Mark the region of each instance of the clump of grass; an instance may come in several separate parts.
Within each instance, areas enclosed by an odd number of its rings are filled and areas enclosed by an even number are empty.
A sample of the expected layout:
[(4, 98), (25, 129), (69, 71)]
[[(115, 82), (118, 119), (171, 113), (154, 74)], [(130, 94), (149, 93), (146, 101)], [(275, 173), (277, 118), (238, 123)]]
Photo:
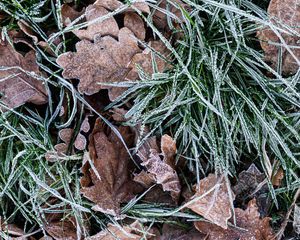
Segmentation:
[[(150, 19), (146, 20), (159, 39), (163, 41), (169, 49), (174, 60), (172, 70), (165, 73), (154, 73), (151, 77), (140, 71), (140, 82), (126, 83), (131, 88), (120, 98), (125, 102), (132, 100), (133, 105), (126, 115), (130, 119), (127, 124), (134, 125), (150, 126), (151, 131), (141, 142), (154, 133), (171, 132), (179, 145), (179, 153), (186, 158), (190, 169), (196, 174), (198, 182), (201, 175), (211, 171), (224, 172), (231, 176), (236, 175), (236, 166), (241, 164), (246, 158), (260, 162), (266, 173), (273, 197), (276, 203), (276, 195), (271, 183), (271, 176), (267, 174), (267, 163), (279, 161), (285, 172), (285, 190), (294, 189), (299, 186), (299, 180), (295, 171), (299, 168), (299, 133), (300, 129), (299, 100), (299, 71), (293, 76), (285, 77), (272, 69), (264, 62), (263, 55), (259, 47), (259, 42), (255, 36), (258, 29), (264, 26), (270, 26), (280, 31), (276, 26), (272, 25), (267, 18), (266, 11), (247, 0), (224, 1), (210, 0), (205, 1), (197, 0), (183, 0), (191, 9), (189, 14), (179, 6), (172, 1), (167, 1), (181, 10), (184, 20), (181, 25), (184, 37), (178, 40), (174, 49), (165, 37), (151, 24)], [(175, 16), (170, 13), (166, 13), (170, 19)]]
[(81, 227), (84, 220), (82, 213), (90, 211), (84, 206), (88, 206), (83, 201), (80, 194), (79, 171), (75, 166), (73, 161), (80, 161), (82, 157), (70, 156), (68, 161), (49, 163), (45, 158), (45, 153), (52, 149), (51, 140), (42, 122), (30, 117), (22, 118), (22, 115), (7, 112), (1, 115), (0, 120), (0, 130), (1, 134), (0, 143), (0, 167), (0, 210), (3, 220), (8, 223), (14, 222), (24, 227), (27, 233), (37, 229), (42, 226), (47, 222), (46, 216), (53, 212), (57, 212), (65, 207), (61, 212), (64, 214), (74, 217)]

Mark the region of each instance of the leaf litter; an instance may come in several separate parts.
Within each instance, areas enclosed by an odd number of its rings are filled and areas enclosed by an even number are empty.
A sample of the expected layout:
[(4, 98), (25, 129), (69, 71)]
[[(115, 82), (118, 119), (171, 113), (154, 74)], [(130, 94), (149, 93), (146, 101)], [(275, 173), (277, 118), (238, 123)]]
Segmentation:
[[(189, 188), (180, 174), (182, 170), (177, 164), (178, 160), (176, 142), (172, 137), (166, 134), (161, 137), (155, 136), (148, 138), (135, 154), (131, 149), (135, 147), (137, 135), (134, 131), (135, 126), (125, 126), (125, 115), (132, 103), (128, 103), (105, 114), (112, 120), (122, 139), (100, 119), (86, 114), (78, 130), (68, 127), (58, 131), (59, 142), (53, 147), (55, 151), (46, 153), (47, 160), (54, 163), (62, 157), (84, 151), (81, 169), (80, 192), (92, 205), (91, 209), (102, 216), (110, 216), (111, 219), (124, 221), (121, 225), (108, 223), (105, 229), (92, 236), (83, 238), (87, 240), (100, 239), (154, 239), (158, 240), (171, 239), (183, 240), (188, 239), (252, 240), (274, 239), (274, 233), (270, 225), (270, 217), (262, 217), (257, 202), (261, 194), (256, 194), (258, 189), (265, 189), (265, 175), (253, 164), (246, 170), (238, 174), (237, 183), (231, 188), (227, 175), (208, 174), (200, 179), (199, 183), (193, 186), (194, 195), (187, 194), (188, 201), (182, 213), (191, 212), (195, 218), (193, 229), (170, 227), (166, 222), (159, 231), (154, 225), (143, 229), (143, 224), (131, 216), (129, 221), (122, 212), (122, 205), (135, 200), (137, 195), (153, 187), (145, 196), (144, 200), (154, 204), (161, 203), (180, 207), (185, 194), (182, 187)], [(110, 13), (125, 6), (122, 2), (115, 0), (99, 0), (77, 12), (74, 6), (63, 4), (61, 10), (63, 24), (68, 27), (84, 22), (87, 27), (70, 31), (77, 37), (76, 50), (63, 53), (55, 60), (62, 69), (62, 76), (71, 82), (75, 79), (79, 80), (77, 88), (80, 94), (91, 96), (107, 91), (108, 97), (111, 102), (118, 98), (127, 88), (117, 87), (117, 83), (128, 81), (140, 81), (140, 69), (150, 76), (154, 73), (165, 71), (172, 68), (169, 50), (162, 41), (148, 35), (148, 27), (140, 14), (148, 15), (153, 12), (153, 22), (167, 38), (172, 31), (177, 31), (175, 39), (182, 38), (180, 23), (185, 20), (182, 12), (188, 9), (188, 5), (179, 0), (174, 1), (172, 5), (167, 1), (161, 1), (156, 10), (151, 9), (146, 1), (137, 1), (117, 16)], [(26, 103), (31, 103), (39, 105), (47, 103), (48, 95), (42, 77), (44, 73), (38, 67), (36, 53), (32, 50), (21, 54), (6, 41), (0, 43), (0, 78), (1, 101), (10, 108), (16, 108)], [(78, 231), (75, 219), (53, 214), (48, 216), (44, 229), (54, 239), (78, 239)], [(271, 0), (268, 11), (273, 22), (279, 20), (281, 27), (286, 28), (285, 24), (292, 26), (298, 21), (297, 7), (292, 0), (279, 1)], [(281, 41), (272, 29), (264, 28), (257, 33), (266, 58), (274, 69), (278, 65), (279, 47), (275, 44)], [(287, 74), (295, 73), (299, 67), (290, 53), (286, 49), (282, 54), (282, 71)], [(33, 41), (34, 45), (39, 45), (46, 50), (49, 46), (46, 42), (40, 41), (27, 22), (19, 21), (18, 24), (23, 33)], [(279, 188), (284, 177), (284, 171), (279, 167), (272, 180), (272, 185)], [(16, 226), (8, 224), (9, 234), (20, 237), (26, 233)], [(283, 38), (289, 46), (297, 45), (298, 37), (283, 33)], [(294, 205), (294, 232), (299, 233), (298, 205)], [(236, 207), (236, 201), (243, 199), (242, 204), (248, 204), (245, 209)], [(129, 153), (133, 153), (133, 158), (138, 161), (138, 166), (132, 167), (132, 157)], [(164, 13), (167, 9), (172, 13), (171, 18)], [(297, 48), (292, 51), (298, 56)], [(94, 21), (103, 17), (104, 21)], [(282, 7), (287, 10), (281, 12)], [(18, 40), (25, 43), (25, 39)]]

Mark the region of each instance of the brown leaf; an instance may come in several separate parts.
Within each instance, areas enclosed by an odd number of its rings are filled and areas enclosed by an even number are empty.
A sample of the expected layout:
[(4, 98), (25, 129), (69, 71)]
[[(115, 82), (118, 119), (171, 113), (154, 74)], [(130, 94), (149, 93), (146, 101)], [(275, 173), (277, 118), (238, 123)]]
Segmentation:
[(233, 188), (234, 193), (238, 196), (245, 197), (249, 197), (258, 186), (265, 179), (265, 175), (259, 171), (255, 164), (251, 164), (249, 168), (245, 171), (243, 171), (239, 174), (237, 183)]
[(108, 228), (104, 230), (93, 236), (84, 239), (87, 240), (114, 240), (118, 239), (123, 240), (134, 240), (147, 239), (151, 239), (149, 238), (144, 238), (143, 233), (140, 232), (141, 227), (138, 221), (136, 221), (130, 225), (124, 226), (119, 226), (111, 224), (108, 224)]
[(59, 213), (47, 213), (46, 216), (46, 221), (44, 224), (44, 228), (49, 235), (56, 240), (77, 240), (77, 231), (75, 218), (73, 217), (66, 218), (63, 214)]
[[(124, 6), (124, 4), (118, 0), (98, 0), (93, 4), (101, 6), (111, 11), (113, 11), (123, 6)], [(136, 8), (142, 12), (148, 13), (148, 14), (150, 13), (150, 9), (148, 5), (145, 0), (141, 0), (137, 1), (133, 4), (132, 5)], [(132, 11), (134, 10), (130, 7), (127, 11)]]
[(49, 223), (45, 228), (45, 229), (50, 236), (51, 236), (56, 240), (77, 240), (77, 235), (76, 228), (71, 221), (63, 220), (65, 221), (57, 221)]
[[(87, 26), (87, 29), (83, 29), (73, 30), (73, 32), (78, 38), (82, 40), (83, 39), (93, 40), (95, 35), (99, 35), (104, 36), (109, 35), (115, 37), (117, 37), (119, 32), (119, 28), (117, 23), (113, 16), (102, 21), (98, 21), (92, 24)], [(103, 7), (93, 4), (95, 5), (90, 5), (86, 8), (85, 13), (85, 17), (88, 23), (96, 19), (102, 17), (110, 13)]]
[[(6, 43), (2, 45), (0, 43), (0, 67), (7, 68), (12, 68), (10, 69), (0, 69), (0, 94), (2, 94), (0, 100), (6, 105), (10, 108), (15, 108), (20, 106), (27, 102), (30, 102), (36, 104), (43, 104), (47, 102), (47, 93), (44, 86), (42, 81), (36, 79), (36, 77), (31, 76), (27, 73), (35, 74), (36, 76), (41, 75), (38, 65), (37, 65), (34, 51), (28, 52), (24, 57), (19, 53), (18, 53), (10, 44)], [(24, 71), (28, 73), (22, 72)]]
[(127, 28), (122, 28), (119, 32), (119, 42), (110, 36), (100, 37), (96, 37), (94, 44), (86, 40), (82, 40), (76, 44), (77, 53), (69, 52), (63, 54), (58, 57), (57, 62), (64, 70), (63, 73), (63, 77), (70, 79), (75, 78), (80, 80), (78, 88), (79, 92), (91, 95), (102, 89), (111, 89), (111, 86), (104, 86), (103, 83), (109, 83), (123, 81), (130, 69), (127, 66), (134, 54), (138, 53), (140, 51), (133, 33)]
[(150, 49), (152, 48), (166, 58), (169, 53), (168, 49), (166, 47), (163, 42), (159, 41), (151, 41), (149, 44), (149, 48), (146, 48), (142, 53), (138, 53), (134, 55), (129, 65), (132, 69), (129, 74), (128, 73), (127, 79), (131, 80), (135, 80), (139, 79), (138, 70), (137, 66), (141, 67), (147, 74), (151, 75), (153, 72), (152, 55), (154, 55), (154, 59), (156, 62), (157, 66), (157, 70), (158, 72), (162, 72), (170, 68), (170, 66), (165, 60), (160, 57)]
[(273, 186), (279, 187), (280, 185), (281, 187), (282, 181), (284, 178), (284, 170), (281, 168), (280, 167), (272, 177), (272, 182)]
[[(228, 192), (232, 190), (227, 188), (226, 184), (225, 175), (219, 176), (213, 174), (209, 174), (206, 178), (202, 179), (196, 189), (196, 194), (190, 199), (200, 198), (187, 206), (189, 208), (200, 215), (209, 220), (215, 224), (225, 229), (228, 227), (227, 222), (231, 218), (232, 214), (231, 208), (232, 204), (230, 201), (230, 196)], [(214, 188), (210, 193), (207, 192)], [(233, 192), (232, 197), (234, 198)]]
[(146, 35), (146, 31), (143, 20), (142, 19), (138, 14), (131, 12), (126, 12), (124, 18), (124, 26), (131, 30), (135, 35), (135, 36), (141, 40), (145, 40)]
[(177, 226), (175, 226), (168, 224), (165, 223), (163, 226), (162, 231), (162, 235), (154, 239), (157, 240), (205, 240), (206, 238), (206, 236), (198, 231), (194, 229), (187, 231), (184, 229)]
[(127, 119), (126, 120), (125, 115), (127, 112), (128, 111), (123, 108), (114, 108), (109, 111), (112, 115), (113, 120), (117, 122), (125, 122)]
[[(132, 198), (132, 182), (130, 181), (127, 166), (128, 166), (129, 156), (121, 140), (112, 132), (105, 132), (104, 126), (98, 118), (95, 124), (94, 130), (90, 136), (89, 151), (90, 161), (94, 164), (91, 167), (87, 158), (83, 164), (82, 171), (84, 175), (81, 179), (82, 192), (84, 196), (96, 204), (92, 209), (98, 211), (114, 215), (118, 215), (120, 212), (120, 203), (128, 201)], [(126, 143), (130, 145), (133, 136), (132, 135), (128, 127), (120, 126), (119, 131)]]
[(257, 208), (255, 198), (248, 203), (248, 209), (244, 210), (237, 208), (235, 210), (236, 223), (238, 228), (231, 226), (227, 229), (218, 226), (211, 223), (202, 221), (200, 222), (195, 222), (195, 226), (197, 230), (204, 234), (208, 234), (207, 240), (231, 240), (235, 239), (246, 240), (268, 240), (275, 239), (273, 232), (269, 224), (270, 219), (266, 217), (261, 220)]
[[(146, 142), (149, 146), (153, 145), (153, 148), (147, 149), (147, 147), (143, 147), (138, 154), (143, 162), (140, 164), (145, 167), (146, 171), (147, 172), (143, 171), (134, 177), (134, 181), (138, 182), (145, 186), (145, 187), (149, 187), (150, 183), (156, 183), (161, 185), (164, 191), (170, 192), (171, 195), (174, 201), (177, 202), (180, 194), (181, 188), (180, 182), (177, 174), (173, 167), (170, 163), (174, 157), (176, 153), (176, 146), (174, 141), (170, 136), (164, 135), (161, 140), (161, 150), (164, 146), (164, 151), (161, 155), (157, 149), (156, 140), (153, 138)], [(171, 147), (167, 147), (168, 144), (172, 145)], [(163, 159), (159, 156), (162, 155)]]
[(183, 20), (182, 14), (180, 9), (179, 7), (175, 7), (176, 4), (182, 7), (182, 8), (186, 8), (187, 4), (185, 4), (180, 0), (173, 0), (173, 4), (170, 3), (166, 0), (162, 0), (158, 6), (161, 9), (156, 9), (154, 13), (153, 18), (154, 25), (158, 28), (163, 31), (169, 31), (170, 29), (169, 27), (167, 15), (166, 16), (165, 11), (169, 11), (174, 15), (178, 18), (177, 19), (171, 18), (170, 19), (174, 27), (177, 28), (177, 23)]
[(77, 11), (72, 7), (67, 4), (63, 4), (61, 8), (61, 12), (62, 18), (64, 25), (68, 26), (73, 21), (83, 15), (85, 11), (85, 9), (81, 9), (83, 10), (79, 12)]
[[(282, 51), (282, 69), (283, 73), (288, 74), (293, 74), (298, 70), (299, 66), (294, 57), (290, 54), (286, 48), (280, 48), (282, 44), (277, 34), (267, 27), (257, 32), (257, 35), (260, 40), (261, 46), (265, 53), (265, 60), (271, 62), (273, 68), (276, 69), (278, 62), (278, 58), (280, 50)], [(284, 29), (288, 26), (300, 35), (299, 20), (300, 22), (300, 7), (297, 1), (293, 0), (271, 0), (268, 9), (268, 13), (271, 19), (272, 23)], [(300, 54), (299, 43), (300, 38), (294, 34), (290, 33), (281, 33), (281, 35), (284, 40), (298, 60), (298, 62), (300, 58)]]
[[(1, 231), (6, 234), (8, 234), (11, 238), (12, 236), (16, 237), (20, 237), (22, 240), (22, 236), (25, 235), (25, 232), (20, 228), (16, 225), (14, 224), (9, 224), (3, 221), (1, 217), (0, 218), (0, 231)], [(13, 237), (12, 239), (14, 239)]]

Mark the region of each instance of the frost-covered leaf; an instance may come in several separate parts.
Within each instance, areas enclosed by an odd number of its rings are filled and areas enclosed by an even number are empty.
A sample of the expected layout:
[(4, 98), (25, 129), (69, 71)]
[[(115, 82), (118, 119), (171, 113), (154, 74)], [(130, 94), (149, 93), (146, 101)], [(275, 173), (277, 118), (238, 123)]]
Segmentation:
[[(174, 168), (175, 164), (174, 163), (176, 151), (176, 145), (174, 140), (168, 135), (164, 135), (161, 140), (161, 147), (162, 153), (159, 152), (159, 148), (156, 144), (156, 140), (154, 137), (145, 143), (147, 145), (142, 148), (138, 154), (142, 161), (141, 165), (145, 167), (145, 172), (144, 170), (135, 176), (134, 181), (141, 183), (144, 187), (148, 187), (155, 183), (160, 184), (164, 191), (170, 192), (171, 195), (174, 201), (177, 202), (180, 194), (181, 188), (179, 178)], [(148, 146), (152, 148), (146, 147)]]
[(108, 227), (104, 230), (93, 236), (87, 238), (84, 240), (114, 240), (118, 239), (123, 240), (134, 240), (147, 239), (151, 239), (149, 238), (143, 238), (149, 234), (143, 234), (140, 228), (141, 228), (140, 224), (137, 220), (135, 222), (129, 225), (121, 226), (110, 224), (108, 224)]
[(231, 240), (235, 239), (246, 240), (270, 240), (275, 239), (272, 229), (269, 224), (270, 218), (266, 217), (261, 220), (259, 214), (255, 199), (254, 199), (249, 202), (246, 211), (238, 208), (235, 209), (235, 214), (237, 227), (231, 226), (226, 229), (211, 223), (203, 221), (195, 222), (195, 226), (197, 230), (204, 234), (208, 234), (206, 240)]
[[(115, 19), (111, 17), (102, 21), (98, 21), (92, 24), (88, 25), (86, 29), (79, 29), (73, 30), (73, 33), (80, 39), (84, 39), (93, 40), (95, 35), (97, 34), (103, 36), (109, 35), (112, 36), (117, 37), (119, 32), (119, 28), (117, 23)], [(88, 23), (96, 19), (104, 16), (110, 13), (103, 7), (96, 5), (90, 5), (86, 8), (85, 13), (85, 17)]]
[[(284, 40), (299, 62), (300, 60), (300, 50), (299, 46), (300, 36), (300, 29), (299, 25), (300, 19), (300, 7), (298, 1), (292, 0), (271, 0), (268, 9), (268, 13), (272, 23), (277, 26), (284, 29), (290, 28), (299, 35), (294, 34), (288, 29), (289, 33), (285, 33), (279, 32)], [(281, 60), (282, 64), (282, 69), (283, 73), (288, 74), (293, 74), (298, 70), (299, 66), (294, 57), (290, 53), (283, 45), (278, 36), (273, 30), (268, 27), (258, 31), (257, 35), (260, 40), (261, 46), (265, 53), (265, 59), (273, 65), (271, 65), (275, 70), (278, 64), (278, 59), (282, 56)]]
[[(213, 223), (227, 230), (228, 225), (228, 221), (232, 216), (232, 212), (231, 207), (232, 205), (229, 192), (227, 192), (232, 190), (228, 189), (226, 185), (226, 180), (224, 175), (220, 176), (213, 174), (209, 174), (208, 176), (200, 181), (198, 186), (196, 186), (196, 191), (195, 195), (190, 199), (195, 201), (187, 206), (187, 207), (205, 218), (209, 220)], [(232, 192), (232, 198), (234, 196)], [(194, 200), (196, 198), (199, 200)]]
[(0, 100), (6, 105), (10, 108), (15, 108), (20, 106), (27, 102), (30, 102), (36, 104), (42, 104), (46, 103), (48, 99), (46, 90), (42, 81), (37, 79), (37, 78), (42, 75), (36, 62), (35, 52), (33, 51), (28, 52), (24, 57), (19, 53), (8, 43), (0, 44)]
[[(119, 8), (124, 6), (124, 5), (121, 1), (117, 0), (98, 0), (93, 4), (101, 6), (111, 11), (113, 11)], [(150, 13), (150, 9), (146, 1), (147, 0), (139, 0), (134, 2), (136, 3), (131, 4), (140, 11), (146, 13)], [(129, 11), (133, 11), (133, 8), (131, 7), (125, 10)]]
[(237, 183), (233, 188), (234, 193), (238, 196), (245, 197), (249, 197), (257, 187), (265, 178), (265, 174), (261, 173), (259, 170), (255, 165), (256, 164), (251, 164), (249, 168), (247, 170), (240, 172), (238, 178)]
[[(129, 156), (122, 142), (113, 132), (108, 130), (106, 131), (100, 120), (98, 119), (95, 124), (92, 134), (90, 135), (89, 152), (90, 162), (87, 158), (83, 161), (82, 171), (84, 175), (81, 179), (81, 184), (82, 188), (81, 191), (85, 197), (95, 203), (93, 210), (114, 215), (118, 215), (120, 212), (120, 203), (128, 201), (132, 198), (132, 190), (133, 186), (131, 181), (129, 178), (128, 166)], [(133, 137), (128, 127), (121, 126), (118, 130), (126, 143), (130, 145)], [(89, 165), (91, 160), (93, 166)]]
[[(163, 59), (161, 57), (167, 58), (169, 53), (169, 51), (166, 47), (164, 43), (160, 41), (150, 41), (149, 43), (149, 47), (145, 49), (142, 53), (138, 53), (134, 55), (129, 65), (129, 66), (132, 70), (129, 73), (127, 77), (130, 80), (135, 80), (139, 79), (139, 73), (138, 75), (139, 69), (137, 68), (141, 67), (143, 71), (149, 75), (150, 75), (155, 72), (163, 72), (169, 68), (170, 68), (170, 65)], [(157, 69), (154, 69), (153, 62), (153, 60), (156, 64)]]
[(133, 33), (127, 28), (122, 28), (119, 32), (118, 41), (109, 36), (101, 37), (96, 37), (94, 43), (84, 39), (76, 44), (77, 53), (69, 52), (63, 54), (58, 57), (57, 62), (64, 70), (63, 73), (63, 77), (70, 79), (75, 78), (80, 80), (78, 88), (80, 93), (84, 93), (88, 95), (92, 95), (102, 89), (110, 89), (113, 87), (102, 85), (105, 83), (110, 83), (123, 81), (130, 70), (127, 66), (128, 64), (136, 53), (140, 52), (138, 45)]
[(135, 36), (141, 40), (145, 40), (146, 35), (146, 31), (143, 20), (142, 19), (138, 14), (131, 12), (126, 12), (124, 18), (124, 26), (131, 30), (135, 35)]

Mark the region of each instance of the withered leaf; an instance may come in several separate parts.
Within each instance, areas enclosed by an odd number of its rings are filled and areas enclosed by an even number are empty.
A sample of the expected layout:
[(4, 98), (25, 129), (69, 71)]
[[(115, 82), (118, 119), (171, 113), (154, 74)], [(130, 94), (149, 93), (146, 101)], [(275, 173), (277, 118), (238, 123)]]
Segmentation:
[[(27, 102), (30, 102), (36, 104), (43, 104), (47, 102), (47, 93), (43, 84), (41, 80), (36, 79), (37, 76), (41, 76), (41, 73), (37, 64), (35, 55), (34, 51), (28, 52), (24, 57), (19, 53), (8, 43), (3, 43), (5, 44), (0, 44), (0, 80), (0, 99), (7, 107), (11, 108), (15, 108), (20, 106)], [(29, 73), (33, 75), (31, 77)]]
[(271, 240), (275, 239), (273, 232), (269, 224), (269, 218), (267, 217), (260, 219), (260, 214), (259, 216), (258, 210), (255, 199), (254, 199), (249, 202), (246, 210), (244, 210), (237, 208), (235, 210), (236, 223), (238, 228), (231, 226), (227, 229), (218, 226), (211, 223), (202, 221), (198, 222), (195, 222), (195, 226), (197, 230), (204, 234), (207, 234), (208, 236), (207, 240), (231, 240), (235, 239), (246, 240)]
[[(119, 28), (117, 23), (113, 16), (102, 21), (98, 21), (92, 24), (87, 26), (87, 29), (81, 29), (73, 30), (73, 33), (80, 39), (84, 39), (93, 40), (95, 35), (99, 35), (104, 36), (108, 35), (112, 36), (117, 37), (119, 32)], [(103, 7), (93, 4), (95, 5), (90, 5), (86, 8), (85, 13), (85, 17), (88, 23), (96, 19), (104, 16), (108, 14), (109, 12)]]
[(72, 7), (67, 4), (63, 4), (61, 8), (61, 12), (62, 18), (64, 25), (68, 26), (72, 21), (78, 18), (84, 14), (85, 10), (84, 8), (81, 12), (76, 11), (73, 7)]
[(77, 234), (76, 221), (74, 217), (71, 217), (67, 218), (62, 214), (58, 212), (56, 213), (46, 213), (46, 220), (44, 224), (44, 228), (48, 234), (49, 235), (54, 239), (57, 240), (77, 240)]
[[(134, 179), (135, 181), (141, 183), (145, 188), (154, 183), (160, 184), (164, 191), (170, 192), (171, 195), (174, 201), (177, 202), (180, 194), (181, 188), (179, 178), (174, 168), (173, 169), (174, 164), (173, 163), (176, 152), (176, 145), (174, 141), (170, 136), (164, 135), (161, 140), (161, 150), (163, 148), (164, 153), (160, 154), (157, 146), (155, 138), (150, 139), (146, 144), (154, 148), (147, 149), (147, 147), (142, 147), (141, 151), (138, 154), (142, 161), (141, 165), (145, 167), (146, 171), (143, 171), (136, 175)], [(167, 143), (171, 145), (171, 147), (166, 147)], [(162, 159), (160, 158), (162, 154)]]
[[(138, 70), (138, 66), (142, 68), (144, 72), (145, 72), (150, 75), (154, 72), (152, 60), (152, 56), (154, 56), (154, 61), (156, 62), (157, 68), (157, 72), (162, 72), (170, 68), (170, 66), (165, 60), (158, 56), (159, 55), (154, 52), (155, 50), (157, 52), (164, 57), (167, 58), (169, 53), (168, 49), (166, 47), (163, 42), (159, 41), (152, 41), (149, 43), (149, 47), (145, 49), (142, 53), (138, 53), (134, 55), (129, 65), (130, 68), (132, 68), (127, 77), (130, 80), (135, 80), (139, 79)], [(154, 51), (150, 49), (152, 48)]]
[[(1, 231), (6, 234), (7, 234), (11, 237), (13, 236), (18, 238), (22, 239), (22, 236), (25, 235), (25, 232), (20, 228), (16, 225), (14, 224), (9, 224), (3, 221), (3, 220), (0, 216), (0, 231)], [(14, 239), (13, 237), (12, 239)]]
[[(288, 74), (293, 74), (298, 70), (299, 66), (297, 62), (293, 56), (289, 52), (286, 48), (282, 46), (282, 43), (276, 33), (268, 27), (265, 27), (257, 33), (262, 48), (265, 54), (265, 60), (271, 63), (271, 65), (275, 70), (278, 64), (278, 59), (281, 50), (282, 52), (282, 69), (283, 73)], [(292, 29), (300, 35), (300, 29), (299, 25), (300, 19), (300, 7), (297, 1), (293, 0), (271, 0), (269, 4), (268, 11), (272, 23), (280, 27), (287, 30), (286, 25)], [(299, 42), (300, 38), (292, 33), (280, 33), (282, 37), (299, 62), (300, 56)]]
[(277, 187), (281, 186), (282, 182), (282, 181), (284, 178), (284, 170), (281, 168), (280, 167), (272, 177), (272, 185)]
[(68, 79), (75, 78), (80, 80), (78, 88), (79, 92), (91, 95), (102, 89), (111, 89), (111, 86), (104, 86), (103, 83), (109, 83), (123, 81), (130, 69), (127, 66), (134, 54), (138, 53), (140, 50), (133, 34), (128, 28), (122, 28), (119, 32), (119, 42), (110, 36), (100, 37), (96, 37), (94, 44), (86, 40), (82, 40), (76, 44), (77, 53), (69, 52), (63, 54), (58, 57), (57, 62), (64, 70), (62, 76)]
[(111, 224), (108, 224), (108, 228), (104, 230), (93, 236), (87, 238), (84, 240), (113, 240), (117, 239), (124, 240), (136, 240), (145, 239), (140, 229), (141, 227), (138, 221), (136, 221), (130, 225), (123, 226), (119, 226)]
[(145, 40), (146, 35), (146, 31), (143, 20), (142, 19), (138, 14), (131, 12), (126, 12), (124, 18), (124, 26), (131, 30), (136, 36), (138, 38), (141, 40)]
[[(232, 213), (231, 208), (232, 204), (230, 201), (230, 196), (228, 191), (231, 191), (231, 189), (228, 189), (226, 185), (226, 180), (224, 175), (218, 176), (214, 174), (210, 174), (205, 179), (200, 180), (199, 184), (196, 188), (196, 193), (191, 199), (199, 198), (187, 206), (188, 208), (214, 223), (215, 224), (227, 230), (228, 225), (227, 224), (228, 220), (232, 217)], [(231, 197), (234, 198), (233, 192)], [(210, 194), (208, 192), (211, 190)]]
[[(127, 167), (130, 158), (121, 140), (112, 132), (106, 132), (100, 120), (98, 119), (95, 124), (92, 134), (90, 135), (89, 152), (90, 160), (93, 164), (93, 166), (90, 165), (89, 161), (85, 160), (83, 164), (82, 171), (84, 175), (81, 179), (82, 192), (84, 196), (96, 204), (92, 209), (98, 211), (114, 215), (118, 215), (120, 212), (120, 203), (128, 201), (132, 198), (132, 182), (130, 181)], [(130, 145), (133, 136), (132, 135), (128, 127), (120, 126), (119, 131), (126, 143)]]
[[(172, 26), (176, 28), (178, 22), (183, 20), (183, 17), (180, 8), (181, 7), (186, 9), (187, 4), (185, 4), (180, 0), (173, 0), (173, 4), (172, 4), (166, 0), (162, 0), (161, 2), (160, 0), (158, 7), (160, 8), (155, 10), (153, 17), (153, 21), (156, 27), (164, 31), (169, 31), (170, 29), (168, 22), (168, 17), (165, 13), (165, 11), (170, 11), (176, 18), (175, 20), (174, 17), (170, 18), (170, 22), (174, 25)], [(180, 7), (176, 7), (175, 8), (176, 4)]]
[[(111, 11), (113, 11), (125, 5), (120, 1), (118, 0), (98, 0), (93, 4), (101, 6)], [(148, 14), (150, 13), (150, 9), (148, 5), (145, 0), (139, 0), (132, 4), (133, 6), (142, 12), (148, 13)], [(132, 11), (134, 10), (130, 7), (130, 8), (126, 10), (130, 11)]]
[(239, 174), (237, 183), (233, 188), (233, 190), (236, 195), (236, 196), (243, 195), (245, 195), (241, 197), (247, 197), (252, 194), (255, 189), (256, 191), (257, 186), (265, 179), (265, 175), (259, 171), (255, 164), (251, 164), (249, 168), (245, 171), (243, 171)]
[(154, 239), (157, 240), (206, 240), (206, 236), (195, 229), (189, 230), (191, 231), (186, 231), (186, 230), (177, 226), (175, 226), (168, 224), (165, 223), (162, 228), (162, 234), (156, 238)]

